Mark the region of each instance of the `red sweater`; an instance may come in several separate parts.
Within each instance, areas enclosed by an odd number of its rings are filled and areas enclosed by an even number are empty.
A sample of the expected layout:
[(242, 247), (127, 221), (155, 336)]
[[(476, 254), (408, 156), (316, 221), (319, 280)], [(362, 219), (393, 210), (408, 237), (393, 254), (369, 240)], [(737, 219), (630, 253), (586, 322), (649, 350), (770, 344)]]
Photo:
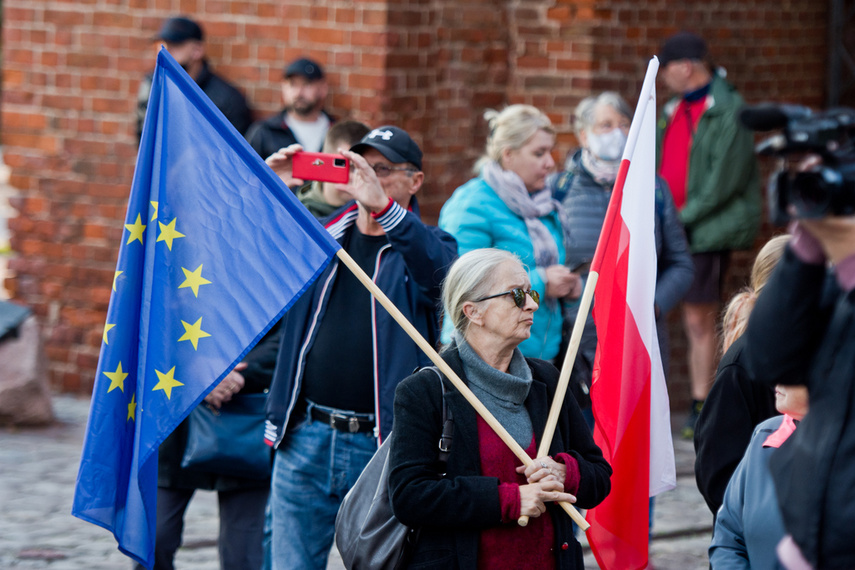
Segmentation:
[(700, 118), (707, 108), (707, 98), (703, 97), (698, 100), (690, 102), (684, 99), (679, 102), (670, 123), (666, 128), (663, 141), (660, 175), (665, 179), (671, 190), (675, 205), (678, 211), (682, 210), (688, 198), (687, 193), (687, 183), (691, 145)]
[[(526, 527), (518, 527), (517, 520), (520, 515), (520, 497), (519, 486), (527, 484), (525, 476), (514, 471), (522, 463), (479, 415), (477, 420), (480, 452), (481, 475), (499, 478), (499, 491), (502, 510), (502, 524), (483, 530), (480, 535), (478, 558), (478, 568), (486, 570), (506, 570), (524, 568), (555, 569), (555, 538), (552, 520), (548, 513), (530, 520)], [(555, 460), (566, 464), (565, 491), (574, 495), (578, 490), (580, 475), (578, 464), (572, 456), (563, 453), (556, 456)], [(533, 436), (526, 452), (531, 458), (536, 456), (536, 444)]]

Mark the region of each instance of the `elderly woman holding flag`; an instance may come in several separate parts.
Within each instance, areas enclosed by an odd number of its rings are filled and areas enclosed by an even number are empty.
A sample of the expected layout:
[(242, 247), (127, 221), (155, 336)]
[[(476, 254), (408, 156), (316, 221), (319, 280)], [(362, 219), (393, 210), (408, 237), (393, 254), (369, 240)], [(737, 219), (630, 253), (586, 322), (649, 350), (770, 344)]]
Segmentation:
[[(390, 492), (394, 514), (404, 524), (421, 529), (410, 565), (421, 568), (582, 568), (582, 551), (572, 532), (570, 519), (554, 506), (556, 501), (571, 502), (582, 508), (593, 508), (609, 494), (611, 470), (587, 428), (578, 406), (572, 396), (563, 402), (549, 450), (525, 467), (446, 378), (445, 396), (436, 371), (425, 368), (406, 379), (397, 387), (394, 411), (395, 434), (390, 452)], [(442, 288), (445, 317), (454, 327), (451, 343), (441, 356), (525, 451), (533, 458), (544, 432), (550, 403), (556, 391), (559, 373), (551, 363), (523, 356), (518, 346), (528, 338), (541, 296), (531, 288), (530, 276), (516, 255), (499, 249), (476, 249), (462, 256), (452, 267)], [(443, 397), (453, 424), (453, 436), (443, 474), (438, 463), (437, 444), (442, 434)], [(521, 514), (532, 518), (525, 528), (516, 523)]]

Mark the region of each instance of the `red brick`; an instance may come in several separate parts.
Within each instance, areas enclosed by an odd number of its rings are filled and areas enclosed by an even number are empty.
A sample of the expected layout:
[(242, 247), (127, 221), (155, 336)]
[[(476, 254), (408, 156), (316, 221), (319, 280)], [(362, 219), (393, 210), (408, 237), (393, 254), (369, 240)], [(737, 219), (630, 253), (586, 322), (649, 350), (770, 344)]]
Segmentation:
[(10, 110), (3, 113), (2, 120), (3, 128), (12, 130), (19, 129), (31, 130), (35, 131), (44, 129), (46, 125), (46, 116), (42, 113), (35, 113), (15, 112)]
[(327, 28), (305, 27), (298, 29), (297, 42), (304, 42), (325, 44), (344, 45), (345, 32), (339, 29)]
[(134, 28), (136, 23), (134, 17), (128, 13), (116, 12), (100, 12), (96, 11), (93, 15), (92, 20), (92, 24), (97, 28), (112, 28), (129, 29)]
[(68, 28), (81, 25), (85, 23), (86, 15), (83, 11), (64, 10), (52, 9), (45, 9), (43, 17), (45, 22), (61, 28)]
[[(278, 85), (284, 62), (307, 53), (327, 66), (332, 90), (328, 106), (337, 116), (353, 116), (375, 125), (391, 121), (410, 129), (430, 157), (422, 203), (425, 219), (434, 219), (450, 191), (470, 176), (469, 171), (483, 144), (485, 127), (480, 110), (522, 100), (542, 107), (558, 126), (556, 157), (577, 144), (566, 121), (577, 101), (591, 92), (612, 87), (633, 101), (648, 58), (668, 34), (686, 27), (706, 35), (716, 60), (730, 70), (729, 77), (749, 101), (771, 98), (819, 105), (823, 97), (827, 5), (809, 0), (793, 0), (784, 8), (770, 0), (742, 3), (679, 3), (674, 0), (556, 0), (550, 4), (488, 0), (374, 1), (369, 3), (254, 0), (67, 0), (28, 4), (16, 0), (5, 5), (2, 131), (6, 163), (12, 170), (10, 182), (22, 194), (14, 201), (21, 214), (8, 222), (18, 257), (9, 262), (16, 274), (4, 283), (14, 296), (46, 318), (50, 307), (73, 303), (73, 311), (61, 310), (49, 343), (49, 375), (55, 386), (67, 390), (91, 389), (101, 328), (87, 325), (94, 313), (103, 321), (136, 151), (133, 123), (134, 97), (140, 76), (152, 68), (154, 50), (148, 39), (167, 16), (176, 13), (196, 14), (208, 33), (209, 56), (213, 66), (247, 93), (259, 118), (275, 112), (281, 105)], [(672, 357), (672, 371), (685, 376), (685, 361)], [(684, 339), (676, 339), (674, 356), (685, 351)], [(734, 284), (745, 269), (735, 263)]]

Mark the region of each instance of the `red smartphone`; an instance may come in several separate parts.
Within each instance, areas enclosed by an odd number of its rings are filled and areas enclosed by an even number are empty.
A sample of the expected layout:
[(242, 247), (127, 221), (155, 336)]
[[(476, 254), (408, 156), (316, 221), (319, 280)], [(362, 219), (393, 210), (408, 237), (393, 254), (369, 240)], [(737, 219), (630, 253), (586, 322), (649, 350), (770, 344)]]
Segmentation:
[(349, 160), (342, 155), (312, 152), (300, 152), (293, 155), (292, 160), (292, 175), (296, 178), (304, 180), (347, 184), (349, 178)]

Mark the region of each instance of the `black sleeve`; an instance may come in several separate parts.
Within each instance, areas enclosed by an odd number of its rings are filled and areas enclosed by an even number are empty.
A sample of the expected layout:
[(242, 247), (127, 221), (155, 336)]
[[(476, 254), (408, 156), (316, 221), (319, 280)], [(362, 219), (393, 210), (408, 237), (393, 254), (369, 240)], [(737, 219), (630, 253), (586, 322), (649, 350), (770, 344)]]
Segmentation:
[(259, 155), (264, 161), (271, 153), (267, 152), (265, 141), (265, 136), (264, 121), (256, 121), (248, 127), (244, 135), (249, 144)]
[(746, 369), (756, 380), (770, 385), (781, 384), (804, 384), (811, 358), (816, 351), (830, 314), (829, 307), (823, 307), (823, 297), (826, 272), (822, 265), (812, 265), (801, 262), (788, 246), (780, 262), (758, 298), (745, 332), (747, 341), (745, 359)]
[(136, 109), (135, 115), (136, 121), (136, 132), (138, 143), (141, 138), (146, 113), (152, 85), (152, 76), (149, 74), (144, 76), (138, 87)]
[(247, 368), (241, 372), (245, 380), (244, 393), (257, 393), (262, 392), (270, 386), (277, 356), (280, 338), (280, 322), (274, 325), (245, 357), (242, 361), (248, 364)]
[(389, 460), (389, 488), (393, 512), (400, 521), (409, 526), (424, 526), (478, 529), (501, 523), (501, 509), (497, 478), (478, 475), (450, 474), (457, 471), (454, 466), (460, 459), (463, 437), (477, 438), (477, 434), (461, 434), (459, 418), (455, 415), (454, 438), (448, 464), (449, 477), (441, 477), (437, 469), (436, 456), (441, 427), (441, 390), (434, 371), (424, 370), (404, 380), (397, 386), (394, 405), (394, 423)]
[[(774, 393), (771, 387), (753, 381), (738, 357), (732, 359), (725, 355), (726, 362), (720, 366), (714, 382), (697, 422), (694, 439), (696, 453), (695, 476), (698, 488), (714, 516), (722, 504), (726, 487), (750, 442), (754, 429), (758, 423), (777, 414), (774, 405)], [(739, 341), (729, 349), (741, 355), (744, 343)]]

